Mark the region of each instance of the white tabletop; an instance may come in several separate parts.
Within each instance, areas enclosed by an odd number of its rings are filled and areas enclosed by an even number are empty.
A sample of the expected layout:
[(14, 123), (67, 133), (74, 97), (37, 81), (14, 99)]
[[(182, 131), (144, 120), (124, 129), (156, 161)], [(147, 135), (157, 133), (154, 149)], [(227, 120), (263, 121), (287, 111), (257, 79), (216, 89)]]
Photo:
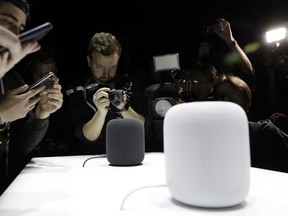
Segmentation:
[(120, 167), (110, 166), (105, 157), (92, 159), (87, 161), (84, 168), (82, 167), (85, 160), (93, 156), (82, 156), (54, 157), (33, 158), (21, 173), (2, 195), (0, 198), (0, 216), (50, 216), (57, 215), (65, 216), (126, 215), (148, 216), (149, 212), (154, 215), (176, 216), (185, 215), (189, 216), (208, 215), (255, 216), (288, 215), (288, 174), (279, 172), (265, 170), (261, 169), (251, 168), (251, 184), (249, 193), (243, 204), (232, 208), (222, 209), (205, 209), (186, 206), (173, 200), (166, 186), (165, 171), (165, 159), (163, 153), (146, 153), (143, 164), (138, 166), (124, 167)]

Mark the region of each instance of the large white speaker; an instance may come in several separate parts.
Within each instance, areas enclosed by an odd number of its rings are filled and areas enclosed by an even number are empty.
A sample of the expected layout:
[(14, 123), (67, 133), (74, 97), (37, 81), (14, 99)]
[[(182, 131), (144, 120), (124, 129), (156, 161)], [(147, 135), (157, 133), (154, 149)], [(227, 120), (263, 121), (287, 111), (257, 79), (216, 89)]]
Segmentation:
[(243, 203), (248, 194), (250, 183), (250, 157), (249, 134), (247, 115), (240, 106), (232, 102), (214, 101), (207, 101), (203, 102), (194, 102), (179, 104), (172, 107), (167, 111), (164, 120), (164, 148), (166, 172), (166, 177), (169, 191), (174, 199), (185, 204), (199, 207), (216, 208), (229, 207)]

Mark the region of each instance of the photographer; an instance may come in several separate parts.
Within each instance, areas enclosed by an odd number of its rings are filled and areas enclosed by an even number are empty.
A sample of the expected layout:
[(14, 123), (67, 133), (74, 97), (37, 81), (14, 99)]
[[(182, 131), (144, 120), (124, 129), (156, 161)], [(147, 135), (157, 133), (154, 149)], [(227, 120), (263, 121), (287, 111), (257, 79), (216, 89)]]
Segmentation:
[(218, 72), (214, 66), (208, 63), (204, 63), (200, 64), (195, 64), (191, 66), (189, 70), (187, 70), (183, 76), (184, 80), (185, 78), (184, 90), (182, 94), (182, 98), (185, 102), (202, 101), (210, 100), (214, 100), (212, 95), (214, 87), (214, 86), (217, 82), (222, 76), (218, 76)]
[(90, 41), (88, 48), (88, 55), (87, 57), (88, 65), (91, 70), (89, 77), (84, 79), (84, 81), (66, 91), (69, 103), (69, 110), (72, 122), (75, 129), (75, 135), (81, 143), (82, 153), (95, 154), (103, 154), (106, 150), (106, 125), (111, 119), (122, 118), (139, 119), (144, 125), (145, 119), (141, 109), (145, 108), (137, 94), (132, 87), (132, 83), (125, 74), (121, 76), (117, 69), (122, 50), (121, 45), (113, 34), (101, 32), (94, 35)]

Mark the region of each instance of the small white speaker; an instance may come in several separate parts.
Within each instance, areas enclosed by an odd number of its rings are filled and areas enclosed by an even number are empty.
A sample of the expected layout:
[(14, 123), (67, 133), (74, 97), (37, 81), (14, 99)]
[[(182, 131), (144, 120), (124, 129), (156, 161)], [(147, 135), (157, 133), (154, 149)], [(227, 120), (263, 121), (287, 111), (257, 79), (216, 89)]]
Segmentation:
[(185, 204), (199, 207), (212, 208), (220, 208), (233, 206), (243, 203), (249, 191), (250, 183), (250, 154), (249, 135), (248, 120), (245, 111), (236, 103), (220, 101), (205, 101), (201, 102), (194, 102), (179, 104), (170, 108), (165, 115), (163, 132), (164, 134), (164, 148), (166, 172), (166, 177), (169, 191), (174, 199)]
[(106, 151), (107, 159), (110, 165), (119, 166), (129, 166), (140, 165), (144, 159), (145, 151), (145, 135), (144, 124), (140, 120), (134, 119), (113, 119), (108, 122), (106, 129)]

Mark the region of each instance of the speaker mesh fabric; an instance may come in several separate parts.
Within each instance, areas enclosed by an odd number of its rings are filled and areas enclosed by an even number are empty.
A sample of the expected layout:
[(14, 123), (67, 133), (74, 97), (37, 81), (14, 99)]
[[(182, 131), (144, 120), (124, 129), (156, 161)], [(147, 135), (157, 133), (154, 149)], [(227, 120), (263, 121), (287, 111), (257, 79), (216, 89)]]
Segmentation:
[(106, 128), (106, 150), (107, 158), (108, 162), (112, 165), (119, 166), (127, 166), (140, 165), (144, 159), (145, 147), (145, 140), (144, 127), (143, 123), (138, 120), (134, 119), (114, 119), (109, 121)]

